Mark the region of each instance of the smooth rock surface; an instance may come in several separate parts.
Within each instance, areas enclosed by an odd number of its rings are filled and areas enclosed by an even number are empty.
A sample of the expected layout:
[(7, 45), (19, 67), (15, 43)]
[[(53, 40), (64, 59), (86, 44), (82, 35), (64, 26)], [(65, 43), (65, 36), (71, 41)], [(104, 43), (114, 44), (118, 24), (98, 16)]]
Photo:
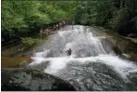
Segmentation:
[(0, 87), (2, 87), (2, 91), (73, 91), (75, 90), (72, 85), (71, 85), (67, 82), (51, 75), (47, 74), (45, 74), (41, 72), (35, 70), (25, 69), (2, 69), (2, 75), (1, 73), (2, 79), (2, 83), (1, 81), (2, 86)]

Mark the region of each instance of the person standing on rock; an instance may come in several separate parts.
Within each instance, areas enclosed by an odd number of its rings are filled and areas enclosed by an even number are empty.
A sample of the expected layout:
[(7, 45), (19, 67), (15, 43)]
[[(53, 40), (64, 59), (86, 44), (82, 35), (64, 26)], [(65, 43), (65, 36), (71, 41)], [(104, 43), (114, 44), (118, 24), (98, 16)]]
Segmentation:
[(42, 40), (43, 34), (43, 29), (40, 29), (40, 31), (39, 35)]
[(72, 50), (70, 49), (69, 49), (66, 51), (68, 56), (70, 56), (72, 54)]

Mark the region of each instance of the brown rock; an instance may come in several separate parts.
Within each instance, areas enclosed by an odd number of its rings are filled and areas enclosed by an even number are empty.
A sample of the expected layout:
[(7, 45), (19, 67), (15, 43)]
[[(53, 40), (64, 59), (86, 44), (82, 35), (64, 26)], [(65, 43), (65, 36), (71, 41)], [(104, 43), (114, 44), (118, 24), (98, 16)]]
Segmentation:
[(12, 57), (14, 56), (2, 56), (2, 62), (1, 60), (2, 64), (1, 62), (2, 68), (13, 68), (23, 66), (24, 64), (32, 62), (32, 61), (31, 57), (17, 56)]

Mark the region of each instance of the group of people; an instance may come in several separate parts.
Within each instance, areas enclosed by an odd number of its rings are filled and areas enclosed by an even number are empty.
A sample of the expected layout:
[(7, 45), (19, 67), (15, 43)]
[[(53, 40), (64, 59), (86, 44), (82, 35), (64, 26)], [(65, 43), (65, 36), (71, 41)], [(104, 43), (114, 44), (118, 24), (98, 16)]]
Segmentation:
[(68, 24), (68, 21), (62, 21), (60, 22), (59, 22), (50, 27), (44, 29), (40, 29), (40, 30), (39, 34), (42, 39), (44, 35), (48, 35), (54, 33), (55, 31)]

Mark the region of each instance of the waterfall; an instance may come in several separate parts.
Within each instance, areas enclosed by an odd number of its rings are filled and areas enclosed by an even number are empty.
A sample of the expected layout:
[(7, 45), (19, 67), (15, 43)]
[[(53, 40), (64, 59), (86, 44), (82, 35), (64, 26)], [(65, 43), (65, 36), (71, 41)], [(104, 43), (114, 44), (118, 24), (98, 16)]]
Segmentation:
[[(42, 51), (37, 52), (36, 51), (32, 57), (33, 61), (33, 62), (28, 65), (27, 67), (37, 69), (61, 78), (68, 81), (73, 85), (74, 85), (77, 90), (128, 90), (136, 90), (136, 82), (131, 79), (136, 77), (133, 76), (137, 76), (137, 66), (133, 62), (126, 60), (121, 59), (119, 56), (112, 54), (107, 52), (98, 37), (99, 34), (92, 28), (83, 26), (76, 25), (74, 26), (67, 26), (62, 28), (55, 34), (51, 35), (49, 39), (46, 43), (39, 47), (40, 49), (41, 47)], [(71, 50), (71, 54), (69, 55), (67, 54), (69, 49)], [(110, 53), (113, 50), (111, 49)], [(135, 79), (137, 82), (137, 78)]]

